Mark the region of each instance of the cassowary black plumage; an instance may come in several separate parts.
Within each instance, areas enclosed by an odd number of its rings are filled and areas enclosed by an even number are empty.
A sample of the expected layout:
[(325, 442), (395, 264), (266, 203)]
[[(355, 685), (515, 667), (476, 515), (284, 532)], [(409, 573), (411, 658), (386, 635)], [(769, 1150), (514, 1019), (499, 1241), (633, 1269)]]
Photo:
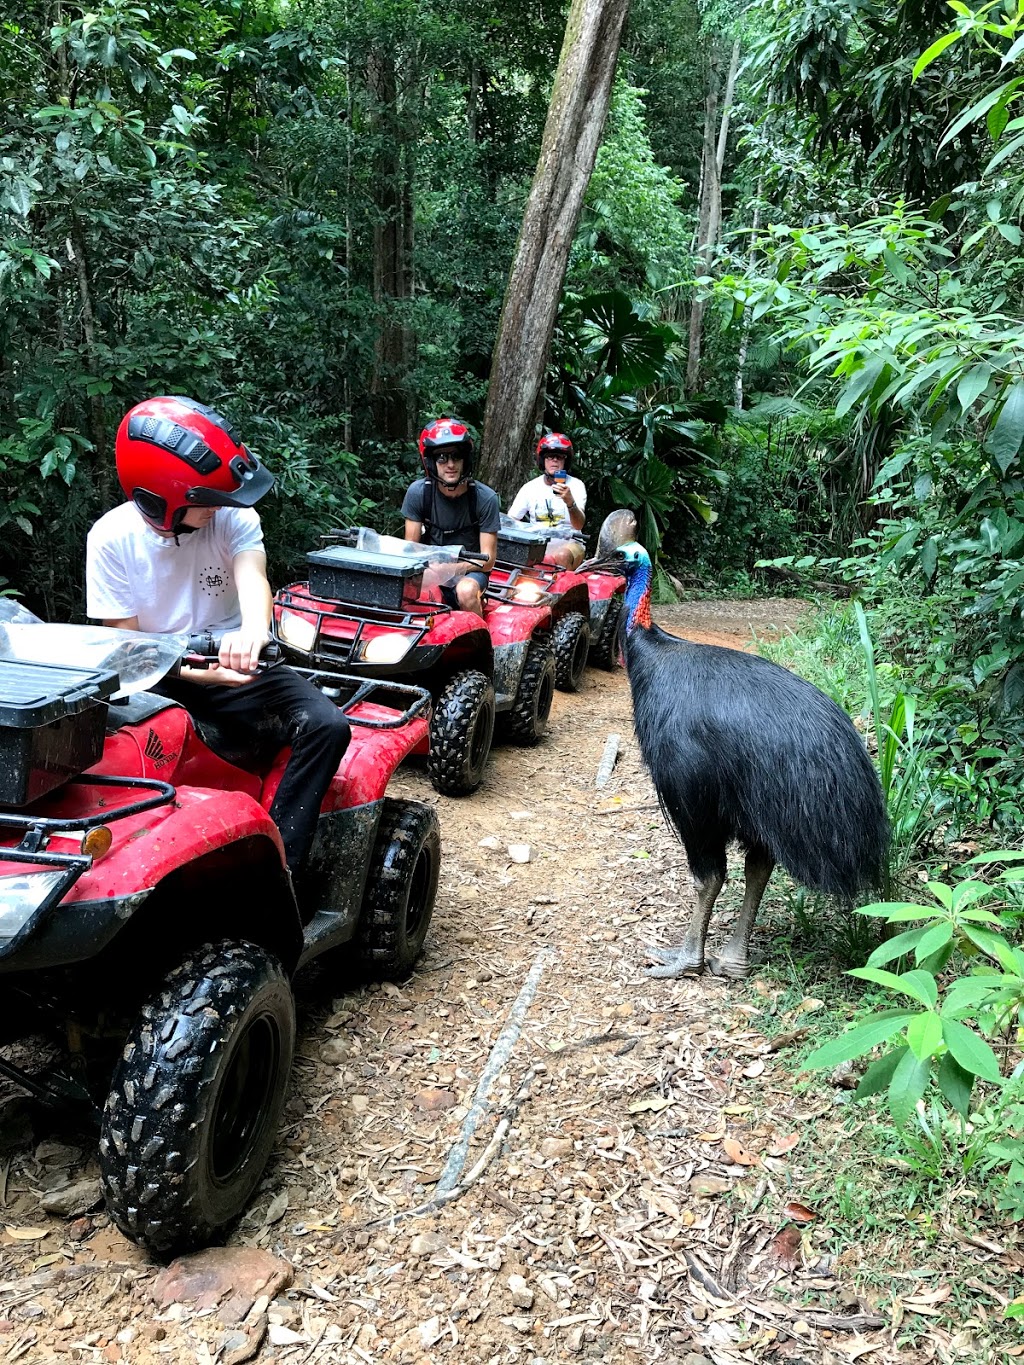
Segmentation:
[[(695, 885), (697, 905), (683, 941), (678, 947), (650, 950), (661, 963), (649, 973), (660, 978), (699, 974), (706, 966), (719, 976), (742, 977), (749, 973), (749, 941), (756, 914), (773, 867), (780, 863), (799, 884), (850, 901), (883, 879), (890, 831), (879, 781), (864, 744), (847, 715), (816, 687), (768, 660), (736, 650), (684, 641), (650, 623), (651, 562), (644, 548), (634, 540), (616, 551), (627, 579), (624, 654), (633, 699), (635, 732), (663, 811), (683, 842)], [(726, 849), (735, 840), (745, 851), (745, 894), (732, 935), (715, 957), (705, 960), (705, 943), (712, 909), (726, 878)]]

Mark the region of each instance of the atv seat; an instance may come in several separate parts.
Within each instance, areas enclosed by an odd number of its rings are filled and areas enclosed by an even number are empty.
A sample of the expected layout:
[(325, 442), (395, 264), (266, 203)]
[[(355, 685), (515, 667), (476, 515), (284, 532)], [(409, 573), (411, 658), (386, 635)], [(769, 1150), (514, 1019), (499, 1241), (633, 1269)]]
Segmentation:
[(143, 691), (134, 694), (125, 700), (111, 703), (108, 708), (106, 723), (106, 734), (112, 735), (125, 725), (140, 724), (167, 708), (178, 705), (174, 700), (155, 693)]
[(204, 744), (221, 759), (235, 767), (263, 778), (269, 773), (288, 742), (282, 732), (272, 727), (258, 733), (252, 732), (241, 733), (234, 727), (221, 725), (207, 718), (199, 720), (193, 715), (192, 720), (197, 734)]

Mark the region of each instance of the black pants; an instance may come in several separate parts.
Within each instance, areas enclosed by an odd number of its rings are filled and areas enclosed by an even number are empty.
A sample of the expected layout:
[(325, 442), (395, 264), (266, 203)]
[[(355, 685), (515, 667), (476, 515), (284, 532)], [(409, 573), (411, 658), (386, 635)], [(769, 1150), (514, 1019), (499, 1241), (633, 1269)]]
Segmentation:
[(281, 832), (288, 868), (296, 872), (308, 852), (314, 836), (322, 800), (350, 739), (350, 726), (335, 704), (304, 678), (285, 665), (275, 665), (256, 675), (251, 682), (236, 687), (198, 684), (179, 679), (165, 679), (160, 690), (184, 706), (200, 725), (210, 721), (231, 745), (252, 741), (261, 746), (291, 747), (291, 753), (269, 813)]

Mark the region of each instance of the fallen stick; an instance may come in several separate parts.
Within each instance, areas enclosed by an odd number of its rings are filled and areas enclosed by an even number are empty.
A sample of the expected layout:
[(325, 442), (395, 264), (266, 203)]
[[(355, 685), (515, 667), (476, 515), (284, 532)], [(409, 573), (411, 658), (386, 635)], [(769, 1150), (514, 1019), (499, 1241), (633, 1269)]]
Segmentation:
[(492, 1049), (477, 1086), (473, 1101), (464, 1121), (460, 1136), (451, 1151), (435, 1188), (435, 1197), (443, 1195), (455, 1187), (466, 1160), (471, 1139), (488, 1107), (487, 1098), (492, 1085), (505, 1066), (520, 1035), (526, 1014), (535, 996), (543, 970), (554, 953), (550, 948), (544, 948), (539, 952), (511, 1009), (505, 1024)]
[[(506, 1107), (496, 1128), (477, 1163), (459, 1183), (441, 1192), (436, 1192), (430, 1199), (414, 1209), (396, 1212), (368, 1223), (366, 1227), (374, 1227), (387, 1223), (392, 1225), (407, 1218), (422, 1216), (458, 1199), (479, 1179), (503, 1143), (516, 1113), (527, 1096), (533, 1080), (540, 1071), (547, 1070), (542, 1063), (530, 1068), (512, 1099)], [(493, 1191), (487, 1190), (484, 1195), (512, 1209), (516, 1207)]]
[(620, 735), (616, 733), (610, 733), (607, 738), (603, 753), (597, 768), (595, 784), (598, 788), (605, 786), (610, 778), (615, 764), (619, 749)]

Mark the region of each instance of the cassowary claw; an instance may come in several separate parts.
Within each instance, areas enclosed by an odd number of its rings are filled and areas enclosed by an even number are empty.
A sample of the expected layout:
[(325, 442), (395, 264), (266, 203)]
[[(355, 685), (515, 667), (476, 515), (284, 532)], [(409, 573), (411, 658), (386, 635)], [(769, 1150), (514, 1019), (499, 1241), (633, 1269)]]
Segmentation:
[(701, 975), (703, 971), (703, 961), (696, 959), (686, 950), (680, 947), (670, 948), (662, 948), (649, 945), (646, 949), (646, 954), (664, 965), (646, 968), (645, 974), (653, 978), (665, 979)]
[(715, 956), (706, 959), (706, 968), (708, 972), (720, 978), (739, 981), (749, 977), (751, 968), (749, 963)]

